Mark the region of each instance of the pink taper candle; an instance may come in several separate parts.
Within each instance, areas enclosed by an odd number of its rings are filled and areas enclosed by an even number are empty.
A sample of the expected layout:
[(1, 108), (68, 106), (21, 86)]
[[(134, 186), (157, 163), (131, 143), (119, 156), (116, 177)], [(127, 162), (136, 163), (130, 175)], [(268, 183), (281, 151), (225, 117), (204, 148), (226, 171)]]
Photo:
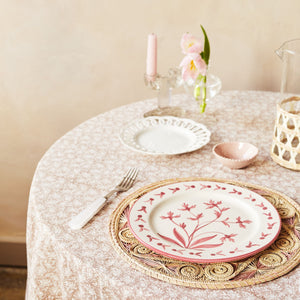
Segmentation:
[(147, 57), (147, 64), (146, 73), (148, 77), (149, 80), (154, 81), (157, 70), (157, 36), (154, 34), (149, 34), (148, 37)]

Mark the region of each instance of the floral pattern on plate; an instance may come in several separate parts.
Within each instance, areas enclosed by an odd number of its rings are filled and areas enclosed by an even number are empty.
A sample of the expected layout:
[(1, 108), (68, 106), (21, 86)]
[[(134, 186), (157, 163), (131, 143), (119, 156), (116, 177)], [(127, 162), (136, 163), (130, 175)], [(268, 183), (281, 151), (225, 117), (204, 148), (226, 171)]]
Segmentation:
[(177, 259), (194, 262), (223, 262), (246, 258), (267, 248), (278, 236), (281, 226), (281, 222), (278, 212), (271, 203), (261, 196), (253, 192), (243, 188), (217, 182), (197, 181), (181, 182), (160, 187), (144, 195), (136, 201), (131, 209), (129, 217), (129, 223), (131, 231), (142, 244), (158, 253)]

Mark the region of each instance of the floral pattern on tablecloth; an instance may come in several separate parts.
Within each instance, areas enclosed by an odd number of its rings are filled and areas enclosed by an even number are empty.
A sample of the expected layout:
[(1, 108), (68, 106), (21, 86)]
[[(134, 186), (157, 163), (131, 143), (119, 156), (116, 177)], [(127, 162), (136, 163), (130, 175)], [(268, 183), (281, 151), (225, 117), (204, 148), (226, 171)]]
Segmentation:
[[(300, 199), (300, 173), (289, 170), (279, 166), (269, 157), (276, 114), (276, 103), (279, 98), (279, 93), (248, 91), (230, 91), (220, 93), (208, 105), (205, 115), (200, 117), (192, 113), (190, 117), (205, 124), (212, 133), (211, 140), (207, 145), (195, 152), (174, 156), (152, 156), (134, 152), (123, 145), (118, 137), (120, 129), (134, 119), (142, 117), (143, 113), (156, 107), (156, 99), (151, 99), (126, 105), (96, 116), (75, 128), (60, 139), (47, 151), (39, 163), (33, 179), (29, 200), (27, 226), (28, 277), (27, 284), (27, 299), (189, 299), (238, 299), (242, 297), (246, 299), (292, 299), (299, 293), (300, 269), (296, 268), (281, 278), (263, 284), (231, 290), (212, 290), (188, 288), (167, 283), (150, 277), (130, 267), (128, 263), (120, 259), (114, 250), (109, 237), (109, 218), (119, 201), (141, 187), (163, 179), (195, 176), (236, 180), (265, 186), (282, 192), (299, 203)], [(137, 182), (131, 190), (116, 197), (81, 231), (71, 231), (66, 224), (72, 217), (97, 198), (102, 196), (117, 183), (128, 168), (134, 166), (141, 170)], [(246, 169), (230, 170), (219, 163), (212, 154), (212, 147), (218, 142), (232, 140), (245, 141), (255, 144), (260, 150), (255, 162)], [(194, 104), (183, 95), (175, 95), (174, 104), (190, 109)]]

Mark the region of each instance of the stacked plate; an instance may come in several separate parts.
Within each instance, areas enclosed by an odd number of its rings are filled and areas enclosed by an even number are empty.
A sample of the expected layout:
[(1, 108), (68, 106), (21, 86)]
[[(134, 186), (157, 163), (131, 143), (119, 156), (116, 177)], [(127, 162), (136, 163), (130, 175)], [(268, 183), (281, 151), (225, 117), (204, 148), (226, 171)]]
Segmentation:
[(164, 256), (185, 261), (200, 263), (227, 262), (247, 258), (265, 249), (273, 243), (279, 235), (281, 227), (281, 219), (275, 207), (268, 201), (257, 193), (238, 186), (212, 181), (186, 181), (174, 183), (157, 188), (145, 194), (134, 203), (129, 214), (129, 223), (130, 229), (139, 242), (148, 248)]

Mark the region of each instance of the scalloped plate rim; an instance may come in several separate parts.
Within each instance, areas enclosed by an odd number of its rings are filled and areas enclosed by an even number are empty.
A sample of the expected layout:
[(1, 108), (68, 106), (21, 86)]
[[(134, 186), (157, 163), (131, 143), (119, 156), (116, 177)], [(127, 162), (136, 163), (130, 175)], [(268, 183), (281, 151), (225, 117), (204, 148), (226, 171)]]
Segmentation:
[[(140, 153), (148, 154), (153, 155), (175, 155), (187, 153), (192, 152), (198, 150), (206, 145), (210, 142), (210, 139), (211, 133), (204, 124), (198, 123), (190, 119), (185, 118), (181, 118), (170, 116), (156, 116), (158, 117), (151, 116), (151, 117), (136, 119), (127, 124), (126, 127), (120, 130), (119, 137), (123, 145), (124, 145), (130, 149)], [(195, 146), (185, 150), (168, 152), (155, 152), (148, 149), (140, 149), (131, 144), (127, 142), (124, 136), (125, 131), (130, 129), (129, 128), (132, 126), (138, 124), (147, 119), (147, 120), (151, 119), (156, 120), (154, 119), (164, 120), (162, 119), (169, 120), (176, 120), (179, 122), (185, 122), (193, 125), (204, 130), (207, 135), (207, 138), (203, 141), (199, 141)], [(163, 125), (165, 124), (161, 124), (159, 125)]]

